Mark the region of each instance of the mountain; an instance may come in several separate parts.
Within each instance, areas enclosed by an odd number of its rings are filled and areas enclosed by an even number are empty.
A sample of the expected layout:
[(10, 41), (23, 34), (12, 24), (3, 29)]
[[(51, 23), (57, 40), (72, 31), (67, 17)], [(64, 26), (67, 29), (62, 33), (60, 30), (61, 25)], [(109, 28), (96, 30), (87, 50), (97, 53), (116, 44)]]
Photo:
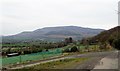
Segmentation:
[(62, 40), (67, 37), (72, 37), (74, 39), (79, 39), (79, 40), (83, 38), (84, 37), (91, 37), (96, 35), (105, 30), (101, 29), (98, 29), (86, 28), (75, 26), (61, 26), (59, 27), (47, 27), (40, 29), (35, 30), (30, 32), (23, 32), (15, 35), (9, 36), (4, 36), (3, 38), (3, 42), (7, 42), (11, 41), (9, 42), (14, 41), (25, 41), (36, 40), (40, 40), (55, 41)]
[(117, 39), (120, 38), (120, 26), (117, 26), (108, 30), (106, 30), (104, 31), (92, 38), (92, 40), (96, 40), (100, 42), (104, 42)]

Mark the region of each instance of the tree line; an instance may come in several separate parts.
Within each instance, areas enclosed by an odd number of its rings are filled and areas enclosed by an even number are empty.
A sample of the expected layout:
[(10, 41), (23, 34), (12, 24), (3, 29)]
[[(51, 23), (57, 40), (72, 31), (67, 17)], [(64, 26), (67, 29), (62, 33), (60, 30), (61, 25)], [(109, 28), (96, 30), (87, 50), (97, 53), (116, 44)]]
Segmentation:
[[(13, 44), (10, 43), (5, 44), (7, 45), (3, 44), (6, 46), (2, 46), (3, 48), (2, 52), (2, 56), (7, 56), (7, 54), (15, 53), (24, 54), (28, 54), (40, 52), (45, 51), (49, 51), (49, 49), (61, 48), (68, 45), (68, 44), (73, 42), (73, 41), (72, 37), (68, 37), (70, 38), (65, 38), (65, 40), (61, 42), (46, 42), (48, 41), (44, 42), (45, 41), (41, 42), (37, 41), (38, 42), (30, 42), (32, 43), (28, 42), (22, 43), (22, 45), (15, 44), (11, 43)], [(5, 47), (6, 50), (4, 50)]]

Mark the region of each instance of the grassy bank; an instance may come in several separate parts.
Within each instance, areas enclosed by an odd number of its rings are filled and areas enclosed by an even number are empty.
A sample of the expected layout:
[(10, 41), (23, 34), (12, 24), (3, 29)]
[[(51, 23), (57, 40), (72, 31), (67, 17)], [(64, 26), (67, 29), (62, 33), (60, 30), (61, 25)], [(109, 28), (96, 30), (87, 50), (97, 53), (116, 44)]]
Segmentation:
[[(77, 65), (84, 61), (90, 59), (88, 58), (74, 58), (70, 59), (67, 59), (56, 61), (45, 63), (37, 65), (34, 66), (21, 69), (20, 69), (20, 71), (23, 70), (21, 71), (32, 70), (39, 70), (52, 69), (71, 69), (75, 67), (77, 66), (75, 65)], [(19, 70), (15, 70), (15, 71), (19, 71)]]

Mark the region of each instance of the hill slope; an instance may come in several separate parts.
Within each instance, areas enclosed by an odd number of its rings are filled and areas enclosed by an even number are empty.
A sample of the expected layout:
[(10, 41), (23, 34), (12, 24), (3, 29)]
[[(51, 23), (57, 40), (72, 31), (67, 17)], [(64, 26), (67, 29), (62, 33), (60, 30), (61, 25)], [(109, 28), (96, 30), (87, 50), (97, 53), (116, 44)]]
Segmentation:
[(115, 27), (109, 30), (104, 31), (92, 38), (94, 40), (96, 40), (102, 42), (109, 41), (109, 39), (118, 39), (120, 36), (120, 26), (116, 26), (118, 27)]
[(12, 40), (16, 41), (20, 40), (18, 41), (22, 41), (37, 40), (51, 40), (49, 41), (63, 40), (65, 38), (70, 36), (74, 38), (75, 39), (82, 39), (84, 37), (90, 37), (94, 36), (98, 34), (102, 31), (104, 30), (102, 29), (96, 29), (86, 28), (74, 26), (62, 26), (60, 27), (48, 27), (40, 29), (34, 30), (36, 31), (27, 32), (23, 32), (15, 35), (9, 36), (7, 36), (3, 37), (3, 42), (7, 42), (10, 41), (11, 43)]

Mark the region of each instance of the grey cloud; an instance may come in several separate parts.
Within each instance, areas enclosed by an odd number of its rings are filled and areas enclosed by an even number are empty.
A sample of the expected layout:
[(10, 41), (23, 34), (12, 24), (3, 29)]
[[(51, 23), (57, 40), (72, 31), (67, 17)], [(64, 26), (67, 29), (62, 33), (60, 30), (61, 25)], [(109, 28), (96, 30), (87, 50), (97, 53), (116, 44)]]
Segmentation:
[(3, 35), (6, 35), (18, 33), (22, 31), (31, 30), (33, 30), (39, 28), (53, 26), (64, 26), (71, 25), (87, 27), (95, 28), (99, 28), (108, 29), (113, 27), (117, 25), (117, 15), (114, 11), (114, 9), (117, 9), (117, 2), (119, 1), (111, 0), (3, 0), (2, 3), (2, 7), (1, 6), (0, 8), (2, 8), (2, 22), (4, 28), (3, 29)]

